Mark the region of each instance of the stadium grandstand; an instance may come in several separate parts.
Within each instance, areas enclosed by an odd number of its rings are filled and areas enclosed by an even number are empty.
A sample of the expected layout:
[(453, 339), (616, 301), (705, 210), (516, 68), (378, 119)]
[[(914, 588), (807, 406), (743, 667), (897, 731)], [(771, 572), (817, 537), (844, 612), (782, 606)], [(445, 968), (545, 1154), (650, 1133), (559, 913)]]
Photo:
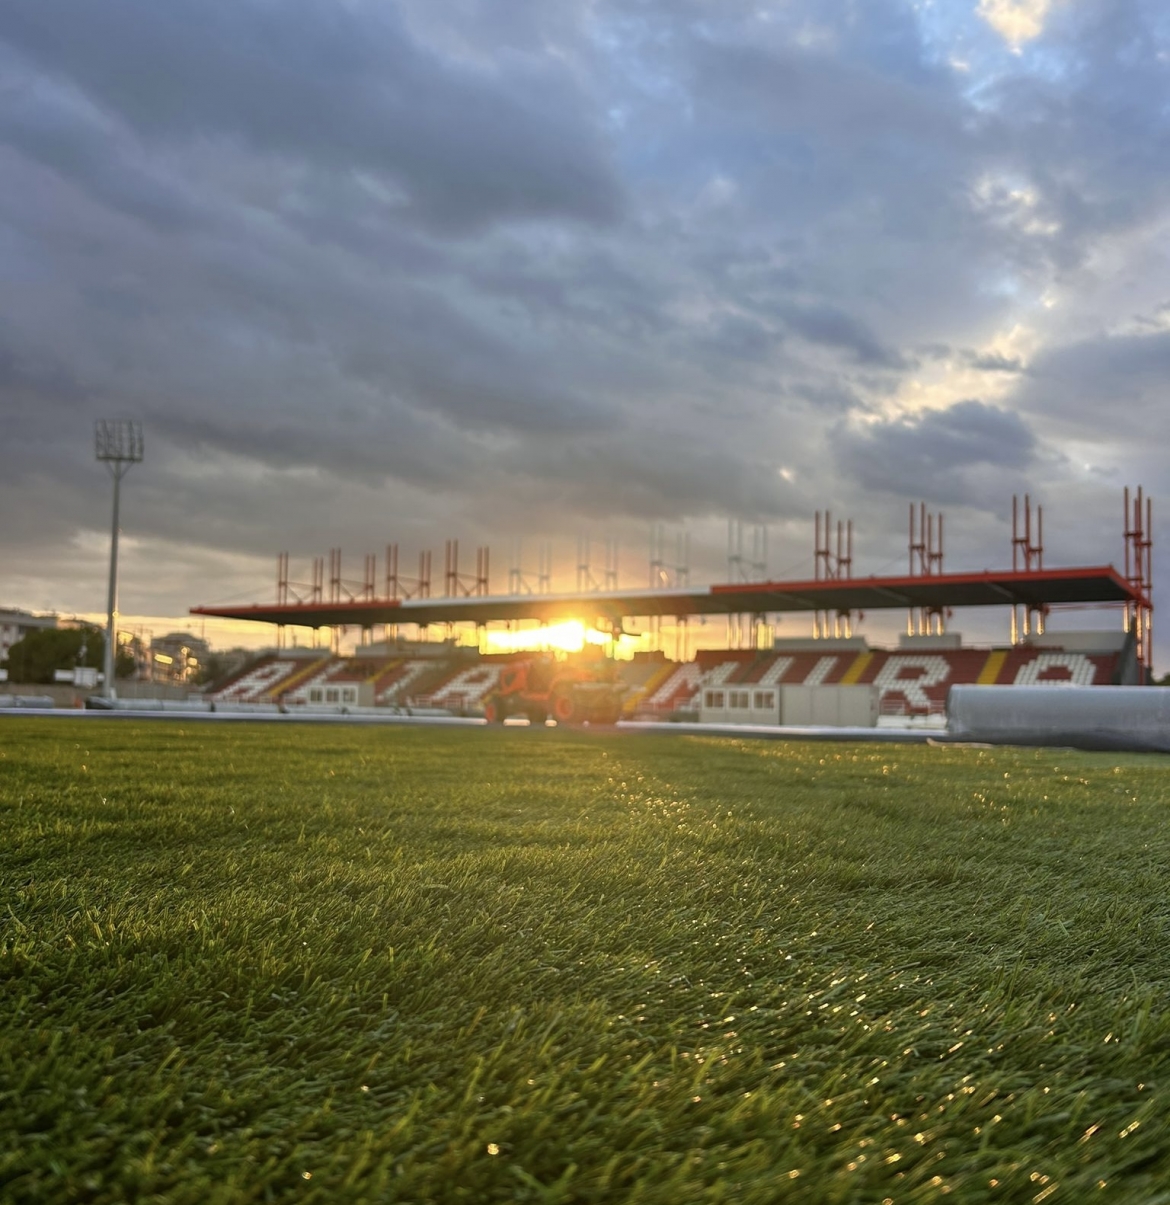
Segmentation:
[[(628, 660), (613, 660), (603, 675), (625, 719), (709, 719), (783, 723), (801, 698), (851, 698), (874, 723), (928, 723), (944, 714), (949, 688), (959, 685), (1143, 685), (1151, 682), (1151, 518), (1149, 502), (1126, 492), (1125, 567), (1044, 568), (1041, 513), (1013, 504), (1012, 567), (998, 572), (948, 573), (942, 570), (942, 520), (921, 507), (910, 511), (910, 574), (852, 577), (852, 530), (838, 522), (834, 549), (828, 515), (816, 517), (816, 578), (802, 581), (745, 580), (695, 587), (675, 582), (667, 589), (489, 593), (487, 549), (478, 550), (475, 577), (468, 582), (458, 572), (457, 547), (448, 542), (444, 597), (432, 597), (424, 577), (430, 557), (420, 557), (420, 577), (407, 587), (397, 579), (397, 552), (387, 551), (387, 593), (374, 595), (375, 559), (369, 556), (359, 594), (345, 590), (339, 551), (330, 555), (330, 594), (326, 598), (323, 561), (315, 563), (310, 597), (295, 597), (282, 553), (275, 605), (193, 608), (193, 613), (295, 628), (360, 628), (363, 643), (351, 657), (319, 648), (278, 648), (255, 659), (206, 695), (216, 706), (266, 706), (288, 711), (393, 708), (432, 714), (503, 716), (510, 709), (493, 706), (515, 675), (501, 672), (510, 662), (532, 662), (542, 656), (528, 651), (492, 652), (488, 641), (471, 648), (423, 638), (431, 625), (513, 629), (518, 621), (589, 624), (616, 639), (632, 623), (671, 617), (681, 625), (694, 616), (723, 616), (742, 647), (700, 650), (691, 658), (669, 659), (661, 649), (641, 649)], [(998, 647), (968, 647), (946, 622), (957, 609), (988, 606), (1010, 608), (1010, 639)], [(1120, 631), (1045, 632), (1052, 608), (1067, 604), (1113, 606), (1121, 611)], [(861, 613), (902, 608), (908, 627), (897, 648), (874, 648), (852, 630)], [(808, 613), (813, 633), (808, 639), (761, 640), (762, 620), (780, 613)], [(577, 655), (576, 683), (599, 677), (597, 646)], [(527, 695), (517, 708), (530, 716), (544, 713)], [(385, 640), (371, 639), (377, 626), (384, 626)], [(412, 624), (420, 639), (403, 638)]]
[[(948, 688), (958, 684), (1005, 685), (1066, 684), (1080, 686), (1136, 684), (1142, 680), (1132, 633), (1087, 632), (1031, 637), (1027, 643), (995, 648), (965, 648), (952, 638), (944, 648), (936, 638), (905, 638), (906, 646), (891, 650), (869, 648), (863, 640), (790, 640), (771, 650), (700, 650), (692, 661), (674, 662), (661, 653), (641, 654), (613, 665), (623, 693), (622, 714), (627, 719), (696, 718), (705, 693), (758, 695), (770, 688), (855, 686), (871, 688), (880, 716), (920, 720), (943, 715)], [(423, 713), (482, 714), (485, 700), (496, 688), (503, 665), (532, 657), (532, 653), (486, 654), (447, 643), (343, 657), (303, 648), (265, 653), (207, 694), (218, 705), (266, 705), (311, 711), (392, 707)]]

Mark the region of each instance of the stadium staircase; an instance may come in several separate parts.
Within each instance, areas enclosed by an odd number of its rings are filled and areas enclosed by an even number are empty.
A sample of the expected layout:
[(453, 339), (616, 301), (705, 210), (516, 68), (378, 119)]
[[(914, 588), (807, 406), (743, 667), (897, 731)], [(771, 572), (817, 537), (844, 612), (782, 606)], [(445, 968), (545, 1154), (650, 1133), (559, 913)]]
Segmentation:
[(243, 680), (255, 671), (271, 664), (276, 659), (274, 654), (266, 654), (260, 657), (247, 662), (214, 686), (212, 690), (206, 693), (208, 698), (217, 701), (226, 701), (232, 696)]
[(624, 717), (629, 718), (636, 714), (645, 707), (647, 698), (657, 690), (675, 670), (676, 665), (663, 659), (659, 661), (640, 661), (636, 660), (621, 668), (621, 677), (628, 687), (628, 691), (623, 701), (622, 712)]
[(268, 655), (255, 662), (226, 687), (209, 696), (213, 701), (222, 702), (259, 703), (290, 674), (296, 671), (299, 663), (290, 659), (281, 659), (274, 655)]
[(407, 659), (399, 662), (375, 681), (375, 704), (380, 705), (390, 705), (401, 706), (406, 705), (411, 690), (416, 682), (434, 668), (434, 661), (426, 659)]
[(260, 697), (260, 701), (275, 702), (284, 700), (286, 696), (297, 691), (298, 686), (331, 667), (335, 661), (330, 654), (313, 661), (294, 671), (267, 689)]

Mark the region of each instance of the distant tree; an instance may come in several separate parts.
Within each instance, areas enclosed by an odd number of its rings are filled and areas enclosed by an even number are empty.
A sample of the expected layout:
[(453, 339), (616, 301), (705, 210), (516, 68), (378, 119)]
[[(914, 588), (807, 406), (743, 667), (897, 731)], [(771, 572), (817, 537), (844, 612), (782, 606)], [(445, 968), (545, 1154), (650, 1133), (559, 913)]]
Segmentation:
[(104, 642), (100, 632), (92, 628), (47, 629), (30, 632), (10, 647), (7, 664), (10, 681), (25, 683), (52, 683), (55, 670), (69, 669), (81, 666), (101, 668)]
[(200, 665), (192, 680), (192, 684), (196, 686), (212, 685), (230, 672), (232, 665), (228, 659), (217, 653), (212, 652), (204, 663)]
[[(98, 629), (87, 625), (76, 628), (39, 630), (31, 632), (11, 646), (6, 664), (10, 681), (15, 683), (44, 684), (53, 683), (55, 671), (84, 667), (101, 669), (103, 665), (105, 642), (104, 634)], [(136, 668), (133, 656), (119, 649), (115, 669), (115, 677), (131, 677)]]

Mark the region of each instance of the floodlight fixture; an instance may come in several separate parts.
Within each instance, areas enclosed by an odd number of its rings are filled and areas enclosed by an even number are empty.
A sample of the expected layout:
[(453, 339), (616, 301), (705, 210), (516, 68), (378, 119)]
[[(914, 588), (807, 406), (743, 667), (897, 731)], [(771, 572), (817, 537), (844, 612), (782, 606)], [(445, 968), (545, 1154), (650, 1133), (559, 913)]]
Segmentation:
[(106, 698), (112, 700), (116, 697), (115, 674), (118, 608), (118, 561), (120, 482), (132, 465), (142, 461), (144, 444), (141, 423), (129, 420), (100, 420), (95, 425), (95, 458), (106, 464), (114, 481), (110, 563), (107, 608), (107, 626), (104, 656), (104, 681), (103, 692)]

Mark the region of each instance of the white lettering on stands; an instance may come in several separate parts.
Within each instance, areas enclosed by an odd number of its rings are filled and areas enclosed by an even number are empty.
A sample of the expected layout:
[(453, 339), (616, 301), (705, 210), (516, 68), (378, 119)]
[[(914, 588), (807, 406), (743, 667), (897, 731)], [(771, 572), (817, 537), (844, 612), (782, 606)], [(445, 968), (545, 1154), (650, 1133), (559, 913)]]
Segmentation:
[[(1033, 685), (1043, 683), (1058, 684), (1068, 680), (1072, 685), (1087, 686), (1093, 683), (1096, 672), (1096, 666), (1086, 655), (1078, 653), (1054, 652), (1043, 652), (1020, 667), (1014, 681), (1014, 685)], [(1060, 678), (1041, 677), (1054, 669), (1066, 669), (1069, 673), (1069, 679)]]
[[(931, 707), (931, 701), (925, 692), (926, 688), (944, 683), (950, 676), (950, 666), (945, 658), (940, 656), (917, 654), (906, 655), (892, 654), (875, 677), (874, 684), (879, 688), (883, 701), (887, 693), (898, 692), (904, 696), (912, 708), (929, 711)], [(906, 670), (922, 670), (914, 677), (901, 677)]]

